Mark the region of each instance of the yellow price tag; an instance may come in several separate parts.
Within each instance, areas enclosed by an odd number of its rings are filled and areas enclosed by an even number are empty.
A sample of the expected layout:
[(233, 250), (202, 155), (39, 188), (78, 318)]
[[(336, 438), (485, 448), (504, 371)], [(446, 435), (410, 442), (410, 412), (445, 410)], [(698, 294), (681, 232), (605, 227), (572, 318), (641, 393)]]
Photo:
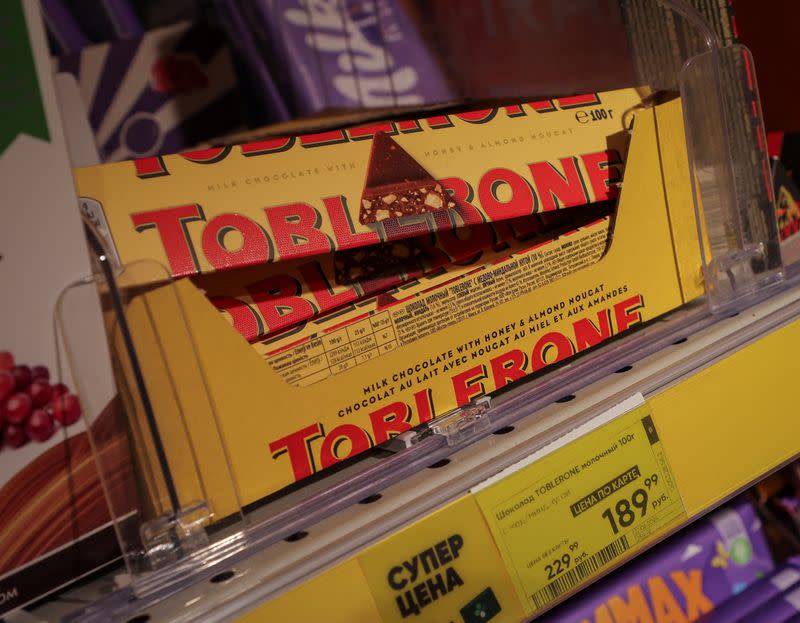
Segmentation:
[(575, 589), (627, 553), (649, 541), (685, 517), (685, 510), (647, 405), (640, 396), (618, 406), (623, 414), (592, 430), (577, 430), (571, 435), (575, 439), (556, 449), (546, 448), (473, 490), (528, 616)]

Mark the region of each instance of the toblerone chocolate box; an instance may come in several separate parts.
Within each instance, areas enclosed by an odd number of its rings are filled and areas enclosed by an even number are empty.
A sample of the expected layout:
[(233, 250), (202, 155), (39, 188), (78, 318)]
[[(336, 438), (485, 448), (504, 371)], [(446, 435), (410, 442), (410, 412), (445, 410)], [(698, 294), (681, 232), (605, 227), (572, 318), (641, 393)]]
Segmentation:
[[(606, 214), (565, 229), (555, 235), (541, 235), (535, 240), (510, 244), (499, 250), (485, 249), (479, 257), (457, 264), (447, 265), (439, 272), (417, 281), (407, 283), (394, 294), (386, 293), (361, 302), (357, 305), (330, 313), (289, 331), (253, 343), (253, 347), (286, 382), (300, 386), (310, 385), (372, 361), (386, 352), (417, 342), (442, 329), (460, 322), (594, 263), (605, 252), (611, 229), (611, 216)], [(497, 386), (501, 387), (526, 375), (527, 361), (519, 352), (492, 363)], [(429, 358), (397, 372), (392, 378), (402, 385), (431, 379), (439, 374), (437, 358)], [(587, 322), (579, 322), (576, 349), (582, 350), (601, 341), (602, 335), (610, 335), (611, 326), (604, 316), (598, 328)], [(343, 418), (366, 408), (394, 392), (381, 382), (358, 400), (341, 408), (337, 414)], [(472, 368), (454, 384), (457, 402), (461, 405), (482, 394)], [(503, 339), (460, 345), (459, 361), (466, 362), (466, 352), (475, 347), (473, 358), (497, 350), (509, 342)], [(531, 363), (534, 371), (547, 365), (546, 352), (540, 352)], [(423, 422), (438, 414), (432, 402), (424, 406)], [(542, 328), (550, 326), (548, 320), (535, 314), (533, 322)], [(551, 347), (550, 342), (541, 342), (542, 350)], [(444, 366), (444, 371), (456, 368)]]
[(194, 277), (194, 282), (217, 308), (225, 312), (235, 328), (249, 341), (262, 340), (276, 334), (282, 339), (300, 333), (308, 323), (319, 327), (335, 321), (348, 311), (368, 305), (366, 299), (379, 295), (385, 303), (410, 296), (411, 292), (431, 285), (431, 280), (454, 277), (503, 250), (531, 246), (534, 237), (539, 243), (554, 232), (573, 228), (609, 214), (611, 201), (597, 204), (451, 230), (440, 231), (424, 236), (394, 241), (317, 256)]
[[(388, 305), (376, 297), (346, 310), (339, 323), (305, 323), (295, 335), (277, 334), (249, 343), (192, 279), (159, 285), (155, 270), (129, 275), (128, 317), (175, 482), (188, 500), (202, 493), (219, 517), (356, 454), (468, 402), (547, 368), (661, 315), (702, 294), (701, 260), (689, 180), (680, 100), (653, 107), (637, 107), (625, 163), (624, 181), (615, 212), (550, 238), (487, 254), (458, 278), (433, 276), (408, 297), (398, 296)], [(203, 165), (196, 154), (76, 171), (80, 193), (102, 203), (109, 230), (124, 263), (147, 258), (168, 266), (175, 277), (319, 254), (384, 240), (377, 230), (359, 226), (357, 201), (361, 196), (369, 145), (344, 132), (337, 147), (307, 148), (300, 138), (285, 151), (294, 167), (263, 164), (259, 186), (253, 182), (256, 159), (241, 154), (256, 149), (248, 146), (218, 152), (219, 163)], [(501, 108), (484, 124), (454, 122), (434, 131), (426, 121), (408, 137), (398, 130), (393, 137), (464, 204), (444, 229), (479, 219), (500, 220), (564, 206), (610, 195), (609, 182), (618, 178), (619, 167), (608, 154), (607, 144), (619, 144), (618, 125), (603, 140), (582, 131), (617, 94), (600, 94), (600, 106), (540, 113), (531, 108), (521, 117), (511, 117)], [(361, 170), (349, 168), (350, 156), (331, 158), (342, 167), (336, 188), (326, 173), (317, 185), (295, 176), (323, 153), (340, 153), (360, 154)], [(140, 477), (154, 513), (165, 508), (167, 496), (158, 478), (144, 468)], [(545, 195), (531, 173), (545, 160), (562, 182)], [(548, 118), (561, 120), (534, 138), (514, 123)], [(134, 432), (146, 426), (137, 396), (130, 395), (127, 402)], [(210, 402), (198, 386), (179, 382), (187, 369), (202, 369)], [(142, 463), (156, 465), (147, 434), (139, 434), (136, 448)], [(239, 226), (238, 250), (219, 250), (224, 231)], [(170, 336), (188, 329), (194, 337), (194, 351), (176, 345)], [(282, 314), (303, 304), (291, 298), (299, 284), (287, 282)], [(201, 456), (199, 477), (186, 463), (187, 443)], [(418, 236), (443, 222), (427, 214), (414, 232)], [(584, 164), (602, 159), (604, 176), (591, 177)], [(298, 371), (319, 365), (322, 373), (303, 381)], [(332, 224), (330, 207), (353, 209)], [(223, 485), (229, 467), (239, 498)], [(228, 453), (210, 452), (218, 433)], [(123, 356), (121, 384), (132, 386)], [(112, 330), (111, 342), (119, 348), (120, 336)], [(158, 174), (150, 179), (137, 178), (137, 172)]]
[(167, 267), (174, 278), (317, 255), (491, 221), (497, 221), (605, 200), (616, 196), (627, 138), (625, 116), (642, 101), (635, 88), (617, 91), (352, 128), (157, 157), (76, 170), (75, 177), (85, 210), (110, 233), (109, 243), (124, 265), (142, 259), (155, 260)]

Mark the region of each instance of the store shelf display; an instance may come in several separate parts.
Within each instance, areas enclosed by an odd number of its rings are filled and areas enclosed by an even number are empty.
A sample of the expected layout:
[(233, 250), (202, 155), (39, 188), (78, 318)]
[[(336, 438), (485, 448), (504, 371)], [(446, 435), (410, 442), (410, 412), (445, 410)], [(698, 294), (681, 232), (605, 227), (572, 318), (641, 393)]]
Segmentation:
[[(103, 319), (92, 331), (110, 347), (137, 485), (119, 489), (117, 465), (101, 452), (106, 433), (91, 409), (84, 415), (131, 585), (73, 614), (72, 620), (158, 616), (187, 603), (184, 619), (220, 620), (257, 611), (278, 618), (302, 604), (312, 582), (331, 588), (349, 577), (359, 596), (351, 606), (387, 622), (407, 617), (518, 620), (544, 610), (718, 503), (755, 477), (751, 468), (791, 458), (782, 444), (700, 487), (677, 448), (684, 414), (664, 405), (694, 393), (689, 388), (790, 328), (797, 313), (798, 276), (782, 263), (773, 191), (752, 57), (724, 34), (729, 12), (703, 13), (685, 2), (624, 0), (601, 15), (627, 38), (608, 54), (625, 57), (614, 78), (640, 87), (603, 91), (586, 75), (570, 76), (562, 98), (555, 89), (510, 99), (499, 91), (479, 105), (468, 104), (469, 67), (451, 65), (464, 41), (436, 36), (448, 8), (426, 9), (413, 2), (264, 2), (212, 2), (246, 74), (266, 76), (262, 112), (281, 99), (277, 122), (300, 113), (299, 133), (277, 125), (237, 145), (219, 141), (167, 156), (157, 146), (128, 160), (73, 171), (92, 259), (92, 274), (73, 281), (60, 297), (55, 319), (80, 399), (66, 393), (48, 412), (44, 382), (0, 371), (7, 421), (33, 439), (45, 438), (87, 404), (94, 362), (82, 342), (86, 326), (80, 310), (99, 296)], [(543, 561), (532, 549), (509, 554), (486, 492), (550, 464), (596, 433), (632, 422), (639, 434), (636, 449), (611, 438), (616, 456), (635, 467), (597, 459), (577, 482), (589, 492), (608, 489), (651, 515), (627, 533), (632, 522), (611, 516), (615, 542), (596, 536), (571, 539), (583, 570), (574, 582), (522, 580)], [(658, 489), (659, 512), (623, 487), (640, 477)], [(745, 547), (725, 542), (707, 562), (716, 574)], [(310, 96), (307, 79), (316, 87), (359, 92), (354, 102)], [(403, 96), (408, 64), (427, 77), (413, 101)], [(523, 43), (496, 11), (487, 38), (507, 31), (510, 48)], [(569, 489), (572, 526), (593, 518), (576, 510), (590, 497)], [(679, 357), (665, 351), (689, 335), (704, 341)], [(349, 108), (357, 122), (343, 129), (334, 115)], [(689, 599), (677, 602), (684, 614), (703, 609)], [(380, 497), (401, 489), (408, 504)], [(575, 398), (598, 384), (594, 402)], [(651, 373), (625, 377), (645, 361)], [(566, 506), (549, 500), (549, 518)], [(254, 31), (243, 16), (261, 13)], [(502, 18), (528, 15), (508, 7)], [(486, 566), (466, 564), (481, 553)], [(275, 63), (299, 70), (282, 75)]]

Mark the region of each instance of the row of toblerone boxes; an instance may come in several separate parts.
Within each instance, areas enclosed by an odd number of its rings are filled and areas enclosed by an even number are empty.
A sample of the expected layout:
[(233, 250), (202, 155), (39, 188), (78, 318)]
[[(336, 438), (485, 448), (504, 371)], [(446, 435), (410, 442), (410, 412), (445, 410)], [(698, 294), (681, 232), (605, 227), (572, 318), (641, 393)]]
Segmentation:
[[(175, 286), (145, 270), (129, 284), (150, 308), (147, 314), (131, 303), (128, 312), (146, 377), (148, 373), (147, 341), (173, 330), (178, 321), (158, 292), (174, 287), (179, 294), (182, 320), (193, 336), (197, 354), (166, 344), (161, 355), (175, 367), (201, 366), (213, 408), (199, 408), (196, 388), (177, 385), (177, 401), (190, 418), (187, 432), (196, 449), (219, 432), (228, 452), (229, 466), (208, 457), (199, 468), (206, 475), (232, 472), (242, 503), (249, 503), (493, 391), (519, 381), (673, 309), (701, 293), (699, 249), (690, 190), (679, 100), (645, 108), (642, 91), (628, 89), (369, 125), (80, 169), (75, 172), (82, 208), (121, 265), (162, 264)], [(176, 465), (187, 433), (170, 419), (175, 400), (160, 396), (156, 379), (149, 384), (170, 463)], [(143, 493), (157, 511), (166, 498), (158, 479), (143, 476)], [(217, 517), (235, 510), (236, 501), (211, 487)], [(133, 426), (139, 459), (149, 461), (153, 443)], [(129, 417), (143, 421), (140, 404), (130, 400)]]

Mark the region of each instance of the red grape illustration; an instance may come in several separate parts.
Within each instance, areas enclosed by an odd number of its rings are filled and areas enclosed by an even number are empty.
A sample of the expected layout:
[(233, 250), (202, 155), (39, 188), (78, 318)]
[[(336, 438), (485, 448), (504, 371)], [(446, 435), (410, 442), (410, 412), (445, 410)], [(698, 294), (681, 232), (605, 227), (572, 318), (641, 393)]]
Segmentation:
[(6, 424), (3, 431), (3, 438), (5, 445), (13, 448), (17, 448), (21, 447), (27, 443), (28, 438), (23, 427), (15, 424)]
[(27, 419), (32, 409), (32, 399), (26, 394), (21, 392), (12, 395), (6, 402), (5, 407), (5, 420), (13, 424), (23, 424)]
[(31, 414), (26, 423), (25, 430), (29, 438), (39, 442), (43, 442), (51, 438), (55, 431), (55, 426), (52, 415), (42, 409), (36, 409)]
[(20, 448), (30, 441), (44, 442), (52, 438), (58, 427), (67, 427), (75, 423), (80, 419), (81, 407), (78, 397), (63, 383), (50, 384), (50, 370), (44, 365), (27, 366), (17, 363), (12, 353), (4, 350), (0, 352), (0, 448)]
[(74, 394), (64, 394), (51, 400), (50, 405), (53, 417), (63, 426), (68, 426), (76, 422), (79, 418), (81, 412), (79, 400)]
[(10, 352), (6, 351), (0, 351), (0, 370), (4, 370), (9, 371), (15, 367), (15, 361), (13, 356)]
[(69, 393), (69, 388), (63, 383), (58, 383), (51, 386), (51, 396), (54, 397), (63, 395)]
[(34, 380), (27, 389), (27, 393), (31, 398), (34, 407), (43, 407), (50, 401), (52, 390), (48, 382), (44, 380)]
[(24, 365), (19, 365), (13, 368), (11, 372), (16, 382), (16, 387), (18, 391), (24, 391), (31, 382), (32, 380), (32, 376), (30, 368)]
[(0, 402), (4, 402), (9, 395), (13, 392), (16, 384), (15, 380), (11, 373), (7, 370), (0, 370)]
[(31, 376), (33, 381), (41, 379), (47, 381), (50, 379), (50, 374), (49, 370), (46, 366), (40, 365), (31, 367)]

